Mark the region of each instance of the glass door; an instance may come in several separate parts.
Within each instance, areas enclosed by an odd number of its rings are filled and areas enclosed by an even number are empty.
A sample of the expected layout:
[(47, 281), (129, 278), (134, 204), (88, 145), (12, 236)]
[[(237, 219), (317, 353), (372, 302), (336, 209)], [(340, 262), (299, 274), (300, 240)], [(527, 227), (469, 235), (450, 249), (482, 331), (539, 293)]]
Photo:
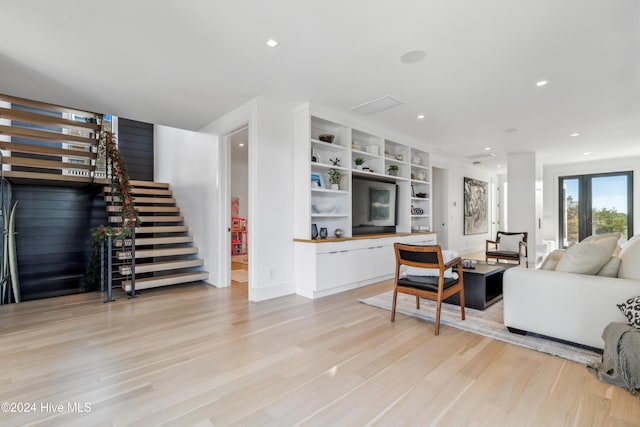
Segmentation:
[(582, 240), (588, 236), (616, 232), (620, 232), (625, 240), (633, 235), (632, 213), (632, 197), (633, 191), (632, 172), (621, 172), (619, 173), (583, 175), (560, 178), (560, 244), (565, 247)]

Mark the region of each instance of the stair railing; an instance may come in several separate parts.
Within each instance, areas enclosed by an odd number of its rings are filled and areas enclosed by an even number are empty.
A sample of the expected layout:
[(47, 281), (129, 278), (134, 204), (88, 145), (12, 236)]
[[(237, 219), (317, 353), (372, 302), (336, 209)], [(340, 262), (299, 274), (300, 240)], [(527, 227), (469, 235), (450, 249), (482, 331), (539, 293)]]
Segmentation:
[[(130, 259), (131, 265), (130, 270), (132, 283), (130, 295), (131, 299), (137, 297), (135, 286), (135, 227), (140, 225), (139, 217), (134, 205), (132, 193), (133, 187), (130, 182), (125, 163), (117, 147), (115, 137), (112, 132), (104, 130), (100, 133), (99, 156), (103, 155), (106, 160), (106, 172), (109, 179), (111, 190), (111, 203), (113, 207), (117, 198), (122, 203), (121, 209), (122, 225), (118, 227), (99, 227), (92, 232), (94, 257), (97, 257), (99, 248), (102, 272), (103, 268), (104, 245), (107, 245), (107, 273), (108, 302), (112, 302), (113, 264), (112, 250), (115, 239), (122, 241), (122, 246), (126, 254), (126, 248), (130, 241), (130, 256), (125, 257), (125, 262)], [(104, 291), (104, 274), (101, 273), (101, 290)]]

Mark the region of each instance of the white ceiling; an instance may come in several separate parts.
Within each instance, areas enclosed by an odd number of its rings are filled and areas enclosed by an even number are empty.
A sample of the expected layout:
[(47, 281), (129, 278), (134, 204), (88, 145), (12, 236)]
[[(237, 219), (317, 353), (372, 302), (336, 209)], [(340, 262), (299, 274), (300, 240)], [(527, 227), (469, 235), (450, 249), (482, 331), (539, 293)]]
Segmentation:
[[(640, 155), (640, 0), (317, 0), (176, 1), (114, 0), (107, 2), (28, 0), (6, 0), (0, 3), (0, 93), (119, 115), (138, 120), (196, 130), (256, 96), (274, 97), (292, 105), (306, 101), (340, 110), (389, 94), (404, 104), (371, 117), (376, 123), (422, 140), (435, 151), (460, 157), (483, 153), (488, 145), (498, 157), (481, 165), (489, 169), (505, 162), (506, 152), (541, 151), (545, 164)], [(399, 57), (411, 50), (425, 50), (427, 59), (415, 64), (404, 64)], [(281, 42), (277, 48), (268, 48), (264, 42), (271, 37)], [(536, 81), (549, 80), (548, 86), (536, 87)]]

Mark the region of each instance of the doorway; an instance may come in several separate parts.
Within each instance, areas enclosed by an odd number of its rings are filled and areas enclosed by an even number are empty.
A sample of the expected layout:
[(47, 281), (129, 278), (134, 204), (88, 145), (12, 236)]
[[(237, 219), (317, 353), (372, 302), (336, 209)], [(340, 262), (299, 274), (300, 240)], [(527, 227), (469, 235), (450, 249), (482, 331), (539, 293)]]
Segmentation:
[(248, 129), (246, 126), (235, 131), (228, 136), (228, 141), (230, 150), (229, 178), (230, 211), (230, 245), (228, 249), (231, 255), (230, 270), (230, 280), (231, 286), (248, 286), (249, 260), (249, 236), (251, 227), (248, 220), (249, 216), (249, 181), (248, 153), (249, 147)]
[(436, 167), (432, 167), (432, 180), (433, 188), (432, 195), (433, 229), (437, 234), (437, 243), (443, 248), (448, 248), (448, 219), (447, 214), (448, 196), (448, 192), (447, 188), (448, 184), (448, 171), (445, 169)]

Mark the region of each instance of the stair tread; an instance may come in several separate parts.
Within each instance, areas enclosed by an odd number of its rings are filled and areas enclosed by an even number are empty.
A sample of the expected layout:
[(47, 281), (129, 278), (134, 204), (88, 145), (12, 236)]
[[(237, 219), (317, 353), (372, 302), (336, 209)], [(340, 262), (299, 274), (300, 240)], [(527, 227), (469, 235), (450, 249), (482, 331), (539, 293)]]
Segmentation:
[[(179, 207), (175, 206), (156, 206), (136, 205), (134, 209), (138, 212), (178, 212), (180, 211)], [(115, 205), (111, 206), (107, 206), (107, 212), (120, 212), (123, 208), (119, 205)]]
[[(175, 284), (186, 283), (208, 279), (209, 273), (205, 271), (199, 271), (197, 272), (183, 273), (143, 278), (136, 278), (136, 290), (151, 288), (155, 287), (166, 286)], [(122, 281), (122, 288), (127, 292), (131, 291), (131, 280)]]
[(169, 183), (157, 182), (153, 181), (133, 180), (129, 180), (130, 184), (135, 188), (137, 185), (137, 187), (158, 188), (168, 189), (170, 187)]
[[(179, 248), (173, 248), (151, 249), (140, 249), (135, 251), (135, 255), (136, 259), (140, 258), (157, 257), (180, 255), (185, 255), (194, 254), (198, 253), (198, 247), (181, 247)], [(131, 257), (130, 251), (119, 251), (115, 254), (119, 260), (123, 260), (130, 259)]]
[[(197, 267), (204, 265), (204, 260), (200, 258), (195, 259), (155, 262), (136, 264), (136, 273), (144, 273), (179, 269)], [(131, 275), (131, 267), (127, 265), (121, 265), (118, 272), (122, 275)]]
[(188, 226), (184, 225), (180, 226), (147, 226), (143, 223), (142, 227), (136, 227), (135, 231), (136, 234), (163, 233), (177, 233), (188, 232)]
[[(168, 189), (144, 188), (133, 188), (132, 194), (143, 195), (163, 195), (170, 196), (172, 195), (172, 191)], [(106, 186), (102, 189), (105, 193), (110, 194), (112, 190), (110, 186)]]
[[(175, 216), (139, 216), (140, 220), (143, 225), (148, 223), (169, 222), (183, 222), (185, 217), (177, 215)], [(121, 223), (123, 218), (119, 216), (109, 216), (109, 223)]]
[[(176, 203), (176, 199), (171, 197), (140, 197), (134, 196), (132, 199), (134, 203), (138, 204), (147, 203), (166, 204), (170, 204), (174, 205)], [(114, 201), (119, 204), (120, 200), (118, 196), (105, 196), (104, 198), (106, 202), (110, 203), (110, 202)]]
[[(193, 242), (193, 236), (171, 236), (169, 237), (158, 237), (140, 238), (136, 238), (136, 246), (153, 245), (157, 244), (160, 245), (172, 244), (185, 243), (189, 243)], [(117, 247), (121, 247), (123, 241), (119, 240), (115, 242)]]

